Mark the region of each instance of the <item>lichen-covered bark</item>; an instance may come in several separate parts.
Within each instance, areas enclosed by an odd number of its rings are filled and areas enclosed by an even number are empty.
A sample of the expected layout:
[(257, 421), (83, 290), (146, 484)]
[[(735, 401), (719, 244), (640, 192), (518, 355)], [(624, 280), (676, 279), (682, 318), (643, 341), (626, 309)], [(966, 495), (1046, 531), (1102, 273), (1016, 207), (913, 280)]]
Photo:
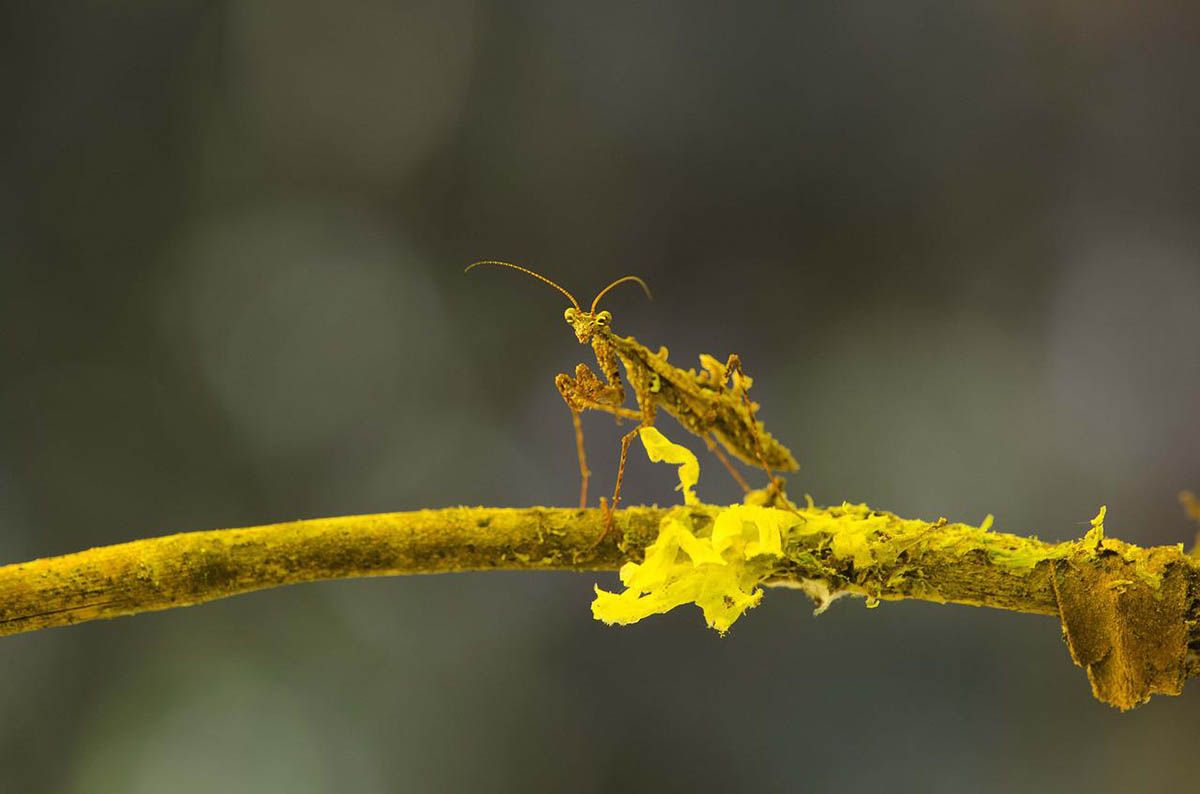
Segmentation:
[[(1176, 549), (1135, 550), (1117, 541), (1106, 540), (1102, 549), (1074, 549), (1067, 558), (1055, 562), (1053, 579), (1065, 636), (1074, 662), (1087, 670), (1096, 698), (1126, 710), (1147, 700), (1151, 694), (1180, 694), (1188, 672), (1189, 636), (1194, 629), (1195, 568), (1179, 563)], [(1138, 564), (1144, 561), (1146, 569), (1161, 578), (1155, 584), (1138, 577)]]
[[(1143, 549), (1105, 537), (1099, 522), (1084, 539), (1056, 545), (960, 524), (908, 520), (858, 504), (829, 508), (799, 507), (800, 525), (789, 535), (784, 561), (767, 574), (769, 583), (798, 585), (820, 601), (844, 592), (885, 600), (913, 598), (1059, 616), (1073, 660), (1087, 671), (1097, 698), (1125, 710), (1145, 701), (1153, 693), (1178, 694), (1186, 677), (1200, 674), (1200, 565), (1178, 547)], [(640, 559), (669, 510), (643, 507), (619, 510), (615, 521), (624, 538), (593, 545), (605, 524), (600, 510), (460, 508), (308, 520), (257, 527), (176, 534), (0, 567), (0, 635), (194, 604), (273, 586), (345, 577), (510, 569), (614, 570), (627, 561)], [(711, 521), (721, 507), (701, 505), (684, 508), (696, 524)]]
[[(257, 527), (184, 533), (142, 540), (0, 567), (0, 635), (194, 604), (265, 588), (302, 582), (350, 577), (502, 569), (615, 569), (626, 557), (612, 542), (591, 548), (604, 525), (600, 510), (453, 508), (298, 521)], [(661, 510), (635, 508), (619, 511), (617, 526), (626, 529), (634, 550), (654, 538)]]
[[(778, 574), (786, 581), (806, 577), (827, 580), (832, 595), (843, 588), (878, 600), (910, 598), (993, 607), (1059, 616), (1073, 661), (1086, 670), (1096, 698), (1125, 711), (1147, 701), (1152, 694), (1180, 694), (1186, 678), (1200, 674), (1200, 562), (1177, 546), (1142, 548), (1104, 536), (1101, 513), (1081, 540), (1053, 544), (959, 524), (913, 521), (856, 504), (833, 508), (800, 510), (809, 525), (826, 523), (830, 530), (798, 535), (789, 550), (789, 564)], [(853, 547), (853, 554), (835, 554), (840, 534), (865, 539), (865, 548)]]

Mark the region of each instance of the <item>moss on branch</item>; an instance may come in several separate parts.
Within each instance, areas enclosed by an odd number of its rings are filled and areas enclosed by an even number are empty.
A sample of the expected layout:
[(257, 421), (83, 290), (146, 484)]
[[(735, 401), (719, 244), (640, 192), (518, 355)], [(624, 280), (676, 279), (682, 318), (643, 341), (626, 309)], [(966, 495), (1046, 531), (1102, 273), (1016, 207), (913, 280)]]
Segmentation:
[[(766, 574), (767, 583), (802, 588), (823, 606), (839, 594), (851, 593), (875, 600), (921, 599), (1059, 616), (1073, 659), (1087, 671), (1097, 698), (1124, 709), (1145, 701), (1153, 693), (1179, 694), (1186, 677), (1200, 674), (1200, 563), (1177, 546), (1141, 548), (1104, 536), (1100, 517), (1082, 540), (1053, 544), (961, 524), (909, 520), (860, 505), (799, 508), (800, 530), (790, 534), (783, 555)], [(454, 508), (297, 521), (256, 527), (185, 533), (136, 541), (0, 567), (0, 635), (190, 605), (280, 585), (350, 577), (511, 569), (596, 571), (617, 569), (625, 562), (641, 560), (669, 509), (634, 507), (618, 511), (615, 521), (624, 538), (593, 545), (604, 525), (602, 511), (553, 508)], [(681, 508), (697, 526), (713, 521), (720, 507), (696, 505)]]

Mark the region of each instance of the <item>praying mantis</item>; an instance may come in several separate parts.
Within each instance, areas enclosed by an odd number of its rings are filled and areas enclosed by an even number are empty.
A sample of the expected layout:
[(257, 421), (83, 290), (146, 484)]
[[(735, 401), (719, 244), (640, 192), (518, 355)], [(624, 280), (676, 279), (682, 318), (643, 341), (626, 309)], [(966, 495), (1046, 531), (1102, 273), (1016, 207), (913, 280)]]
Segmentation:
[[(704, 353), (699, 356), (702, 371), (683, 370), (668, 363), (668, 350), (663, 346), (655, 353), (632, 337), (621, 337), (612, 330), (612, 313), (597, 308), (602, 297), (619, 284), (636, 283), (651, 297), (649, 287), (637, 276), (629, 275), (616, 279), (598, 293), (586, 312), (572, 294), (555, 282), (527, 268), (504, 261), (486, 260), (473, 263), (464, 272), (483, 265), (515, 269), (543, 282), (565, 295), (572, 302), (563, 315), (580, 344), (590, 344), (604, 381), (584, 363), (577, 364), (574, 377), (561, 372), (554, 383), (570, 411), (574, 427), (581, 480), (580, 509), (586, 508), (590, 473), (588, 469), (580, 415), (587, 410), (605, 411), (621, 419), (639, 420), (639, 426), (622, 437), (618, 470), (611, 503), (606, 509), (604, 529), (597, 542), (613, 531), (612, 516), (618, 505), (629, 447), (640, 428), (652, 426), (660, 408), (705, 442), (746, 493), (752, 489), (722, 451), (766, 471), (773, 493), (783, 496), (775, 471), (792, 471), (800, 468), (789, 449), (770, 435), (755, 416), (759, 406), (746, 395), (753, 381), (744, 374), (738, 354), (730, 354), (725, 363)], [(618, 362), (623, 366), (638, 406), (637, 410), (624, 406), (626, 394)]]

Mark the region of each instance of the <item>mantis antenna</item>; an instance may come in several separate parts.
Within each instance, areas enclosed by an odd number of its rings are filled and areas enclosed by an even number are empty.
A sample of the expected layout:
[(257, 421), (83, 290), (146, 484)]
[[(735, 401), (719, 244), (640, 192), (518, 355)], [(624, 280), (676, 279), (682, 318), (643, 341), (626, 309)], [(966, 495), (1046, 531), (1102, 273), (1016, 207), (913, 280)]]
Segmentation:
[(642, 279), (633, 275), (628, 275), (615, 280), (597, 294), (591, 306), (590, 312), (595, 313), (596, 308), (601, 297), (619, 284), (629, 281), (633, 281), (640, 285), (646, 294), (648, 298), (652, 300), (651, 290)]
[(561, 292), (570, 299), (576, 310), (582, 311), (580, 305), (570, 292), (551, 280), (533, 271), (521, 266), (503, 261), (487, 260), (474, 262), (464, 270), (464, 274), (479, 265), (489, 265), (507, 267), (517, 270), (535, 278), (547, 284)]

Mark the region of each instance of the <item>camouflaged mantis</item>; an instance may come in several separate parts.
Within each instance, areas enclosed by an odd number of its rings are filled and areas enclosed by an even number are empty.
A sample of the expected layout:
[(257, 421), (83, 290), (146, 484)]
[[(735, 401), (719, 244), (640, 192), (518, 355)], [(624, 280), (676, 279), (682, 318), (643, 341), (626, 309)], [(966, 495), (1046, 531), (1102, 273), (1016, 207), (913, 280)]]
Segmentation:
[[(471, 264), (466, 271), (483, 264), (514, 269), (536, 278), (561, 292), (572, 302), (563, 315), (581, 344), (591, 344), (603, 380), (584, 363), (577, 364), (574, 377), (563, 373), (556, 376), (556, 385), (572, 414), (581, 477), (580, 508), (586, 507), (590, 472), (587, 466), (580, 414), (586, 410), (598, 410), (639, 421), (639, 426), (622, 437), (619, 467), (611, 503), (607, 509), (606, 534), (612, 530), (612, 512), (617, 508), (630, 443), (641, 427), (652, 426), (660, 408), (705, 442), (746, 492), (751, 488), (722, 452), (722, 448), (742, 461), (763, 469), (771, 480), (772, 491), (782, 493), (773, 472), (795, 470), (799, 467), (791, 452), (765, 431), (755, 414), (759, 406), (746, 396), (752, 382), (743, 372), (739, 356), (731, 353), (724, 364), (712, 356), (700, 354), (701, 371), (683, 370), (668, 363), (668, 351), (664, 346), (655, 353), (632, 337), (621, 337), (612, 331), (612, 314), (596, 310), (600, 300), (608, 291), (625, 282), (635, 282), (650, 296), (648, 285), (636, 276), (625, 276), (614, 281), (598, 293), (586, 312), (571, 293), (546, 277), (521, 266), (501, 261), (487, 260)], [(637, 410), (624, 406), (626, 394), (618, 363), (622, 364), (638, 405)]]

